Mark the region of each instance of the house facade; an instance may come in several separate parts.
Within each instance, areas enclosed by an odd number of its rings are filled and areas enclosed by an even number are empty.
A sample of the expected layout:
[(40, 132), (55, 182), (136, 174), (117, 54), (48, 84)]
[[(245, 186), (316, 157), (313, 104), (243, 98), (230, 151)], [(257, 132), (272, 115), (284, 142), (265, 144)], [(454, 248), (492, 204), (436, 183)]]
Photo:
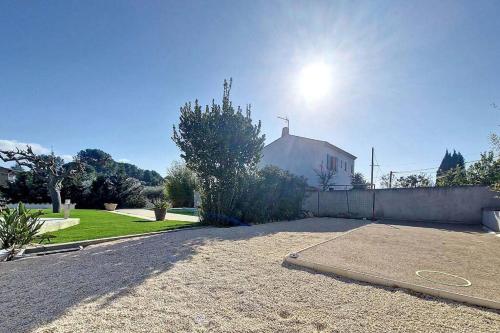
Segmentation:
[(356, 156), (349, 153), (328, 142), (289, 134), (289, 130), (286, 126), (282, 132), (282, 136), (264, 147), (262, 157), (259, 166), (273, 165), (279, 167), (299, 176), (304, 176), (307, 180), (309, 186), (320, 188), (320, 182), (315, 170), (320, 170), (322, 167), (335, 172), (332, 182), (336, 185), (329, 189), (344, 189), (349, 188), (352, 183), (351, 178), (354, 173), (355, 163)]
[(16, 176), (15, 171), (12, 170), (8, 168), (2, 167), (0, 165), (0, 188), (1, 186), (5, 186), (10, 182), (14, 182), (16, 178)]

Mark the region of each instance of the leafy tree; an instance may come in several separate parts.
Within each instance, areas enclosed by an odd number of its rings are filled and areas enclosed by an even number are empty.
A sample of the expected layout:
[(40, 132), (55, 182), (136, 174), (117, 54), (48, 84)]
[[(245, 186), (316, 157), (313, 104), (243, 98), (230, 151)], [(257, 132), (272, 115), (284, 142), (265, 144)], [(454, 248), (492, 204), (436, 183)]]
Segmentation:
[(333, 169), (329, 169), (324, 167), (323, 163), (322, 161), (319, 168), (314, 168), (313, 170), (317, 176), (322, 191), (328, 191), (330, 187), (334, 185), (333, 178), (334, 177), (336, 173)]
[(442, 174), (436, 178), (436, 184), (441, 187), (446, 186), (460, 186), (468, 184), (467, 174), (465, 168), (461, 166), (457, 166), (457, 167), (450, 169)]
[(47, 187), (47, 181), (46, 177), (42, 176), (35, 172), (22, 170), (17, 172), (15, 181), (11, 182), (8, 182), (6, 186), (0, 189), (0, 191), (7, 200), (14, 203), (20, 202), (41, 203), (46, 203), (51, 201)]
[(118, 174), (122, 174), (127, 177), (135, 178), (141, 181), (145, 186), (157, 186), (163, 184), (163, 177), (155, 171), (151, 170), (143, 170), (132, 164), (128, 163), (114, 161), (110, 154), (98, 149), (86, 149), (80, 151), (77, 156), (86, 166), (86, 172), (94, 175), (94, 179), (98, 176), (110, 176)]
[(362, 173), (358, 172), (356, 173), (354, 173), (351, 177), (351, 182), (352, 184), (354, 189), (366, 189), (369, 184), (365, 178), (364, 177)]
[(71, 177), (78, 173), (83, 171), (83, 164), (77, 159), (70, 163), (66, 163), (59, 157), (54, 155), (53, 153), (49, 155), (38, 155), (33, 152), (31, 146), (26, 146), (28, 147), (24, 150), (18, 148), (14, 151), (10, 151), (0, 150), (0, 159), (6, 162), (15, 162), (19, 165), (27, 168), (47, 179), (48, 189), (52, 202), (53, 212), (57, 214), (60, 210), (61, 204), (61, 191), (63, 180), (68, 177)]
[(212, 224), (227, 224), (227, 218), (235, 215), (235, 201), (241, 189), (240, 180), (257, 167), (265, 141), (265, 136), (260, 134), (261, 130), (261, 123), (253, 125), (249, 105), (244, 113), (240, 107), (235, 108), (230, 99), (230, 93), (232, 81), (225, 81), (223, 94), (222, 105), (216, 104), (214, 100), (209, 108), (208, 104), (203, 111), (201, 106), (196, 99), (194, 106), (187, 102), (180, 110), (180, 122), (178, 128), (173, 127), (173, 140), (182, 152), (181, 156), (186, 162), (187, 167), (195, 172), (200, 182), (202, 201), (202, 221)]
[(490, 135), (490, 139), (492, 146), (494, 152), (498, 155), (500, 155), (500, 136), (494, 133)]
[(390, 174), (385, 174), (384, 176), (383, 174), (380, 180), (380, 187), (383, 188), (390, 188), (391, 186), (390, 178)]
[(500, 184), (500, 158), (495, 156), (494, 151), (490, 151), (481, 154), (481, 159), (473, 164), (468, 168), (467, 175), (468, 180), (469, 184), (495, 186), (496, 184)]
[(406, 188), (427, 187), (432, 186), (432, 181), (428, 176), (420, 174), (419, 175), (411, 174), (413, 175), (406, 176), (402, 176), (397, 179), (395, 183), (395, 187)]
[(102, 208), (105, 203), (116, 203), (121, 207), (142, 207), (146, 204), (145, 199), (142, 195), (143, 186), (140, 181), (134, 178), (123, 176), (125, 175), (114, 175), (112, 176), (100, 176), (93, 182), (92, 187), (93, 206), (96, 208)]
[(111, 155), (99, 149), (85, 149), (78, 152), (77, 156), (90, 172), (94, 172), (99, 175), (110, 175), (115, 173), (115, 163), (112, 158)]
[(173, 207), (194, 207), (194, 192), (196, 188), (196, 178), (194, 173), (184, 164), (174, 162), (171, 167), (167, 171), (167, 175), (165, 179), (165, 191), (169, 200), (170, 200)]

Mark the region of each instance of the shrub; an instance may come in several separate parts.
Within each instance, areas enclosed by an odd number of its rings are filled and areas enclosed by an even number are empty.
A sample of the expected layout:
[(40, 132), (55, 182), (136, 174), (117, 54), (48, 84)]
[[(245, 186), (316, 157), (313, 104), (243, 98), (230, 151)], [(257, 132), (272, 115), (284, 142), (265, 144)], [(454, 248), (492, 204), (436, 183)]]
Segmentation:
[(102, 208), (105, 203), (117, 203), (121, 207), (135, 208), (138, 207), (143, 208), (146, 204), (146, 199), (142, 193), (143, 187), (140, 181), (134, 178), (123, 176), (125, 175), (117, 175), (115, 176), (100, 176), (93, 182), (92, 187), (93, 206), (96, 208)]
[(173, 207), (194, 207), (194, 192), (196, 188), (196, 178), (193, 172), (183, 164), (176, 162), (168, 169), (165, 184), (165, 192)]
[(32, 212), (24, 207), (23, 203), (19, 203), (17, 208), (13, 209), (6, 208), (0, 212), (0, 244), (2, 249), (9, 249), (11, 250), (7, 260), (11, 259), (15, 253), (16, 250), (30, 243), (44, 223), (39, 220), (39, 216), (42, 215), (42, 211)]
[(154, 201), (155, 201), (159, 198), (165, 197), (165, 190), (164, 186), (145, 186), (142, 192), (142, 194), (144, 197), (146, 201), (146, 203), (145, 207), (149, 208), (153, 208), (154, 206)]
[(273, 166), (268, 166), (244, 178), (243, 182), (242, 191), (237, 201), (237, 205), (238, 217), (243, 221), (249, 223), (263, 223), (271, 221), (286, 220), (290, 220), (300, 217), (302, 210), (302, 203), (304, 199), (307, 182), (303, 177), (299, 177), (277, 167)]
[(16, 180), (13, 182), (8, 182), (5, 187), (0, 187), (0, 191), (7, 201), (14, 203), (20, 202), (39, 203), (46, 203), (51, 201), (47, 187), (47, 181), (41, 176), (31, 171), (20, 171), (16, 173)]

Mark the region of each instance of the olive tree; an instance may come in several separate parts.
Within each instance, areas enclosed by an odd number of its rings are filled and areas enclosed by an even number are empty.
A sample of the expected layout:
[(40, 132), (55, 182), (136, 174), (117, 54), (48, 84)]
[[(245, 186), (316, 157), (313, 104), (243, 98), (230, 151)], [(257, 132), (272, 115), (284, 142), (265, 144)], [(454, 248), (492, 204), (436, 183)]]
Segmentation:
[(244, 112), (240, 107), (234, 107), (230, 99), (230, 94), (232, 81), (225, 80), (223, 94), (222, 105), (217, 104), (213, 100), (211, 105), (203, 109), (196, 99), (193, 106), (190, 102), (180, 108), (180, 121), (178, 127), (173, 127), (173, 140), (182, 152), (181, 157), (185, 160), (187, 167), (195, 172), (199, 180), (202, 199), (202, 221), (212, 224), (227, 224), (227, 220), (235, 216), (235, 202), (240, 190), (240, 180), (251, 171), (255, 169), (260, 159), (266, 136), (261, 135), (261, 123), (253, 124), (249, 105)]
[(82, 163), (77, 159), (69, 163), (64, 163), (63, 159), (57, 156), (53, 152), (49, 155), (39, 155), (34, 153), (31, 146), (27, 145), (26, 149), (18, 149), (10, 151), (6, 150), (0, 150), (0, 159), (5, 162), (15, 162), (19, 165), (27, 168), (38, 175), (44, 177), (47, 181), (48, 190), (51, 198), (53, 211), (55, 213), (60, 212), (61, 206), (61, 192), (63, 181), (66, 178), (74, 176), (83, 171), (84, 168)]

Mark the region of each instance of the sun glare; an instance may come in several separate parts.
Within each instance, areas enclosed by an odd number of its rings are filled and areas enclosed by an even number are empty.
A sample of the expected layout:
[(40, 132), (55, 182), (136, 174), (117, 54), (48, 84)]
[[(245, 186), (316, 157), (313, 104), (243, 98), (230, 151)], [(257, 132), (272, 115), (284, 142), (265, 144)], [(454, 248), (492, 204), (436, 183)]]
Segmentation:
[(331, 88), (332, 78), (331, 67), (324, 63), (313, 63), (308, 65), (303, 68), (300, 74), (299, 81), (299, 88), (300, 92), (307, 101), (315, 101), (320, 99), (324, 97), (329, 94)]

